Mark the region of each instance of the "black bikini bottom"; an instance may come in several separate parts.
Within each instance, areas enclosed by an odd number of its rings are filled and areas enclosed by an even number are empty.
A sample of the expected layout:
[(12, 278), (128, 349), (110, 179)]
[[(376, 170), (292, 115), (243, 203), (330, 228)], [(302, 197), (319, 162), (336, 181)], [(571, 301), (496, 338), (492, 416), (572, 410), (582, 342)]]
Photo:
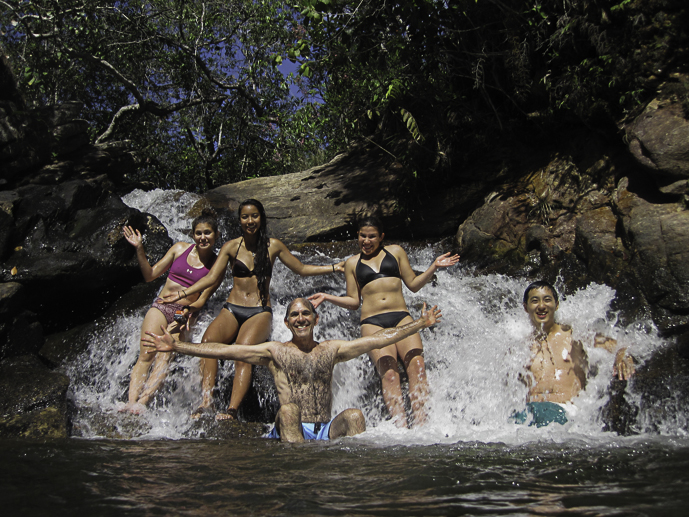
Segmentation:
[(273, 313), (272, 308), (267, 306), (263, 307), (251, 307), (241, 306), (227, 302), (223, 304), (223, 308), (231, 312), (235, 317), (240, 328), (249, 318), (264, 312)]
[(408, 312), (402, 311), (391, 312), (383, 313), (372, 316), (360, 321), (360, 324), (371, 324), (385, 329), (388, 328), (395, 328), (401, 320), (410, 315)]

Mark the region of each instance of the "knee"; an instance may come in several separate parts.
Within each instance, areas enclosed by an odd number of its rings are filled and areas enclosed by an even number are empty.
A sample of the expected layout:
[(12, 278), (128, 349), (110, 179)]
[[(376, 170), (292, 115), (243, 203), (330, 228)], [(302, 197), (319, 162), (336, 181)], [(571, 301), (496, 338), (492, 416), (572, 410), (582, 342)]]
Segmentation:
[(422, 375), (425, 371), (425, 363), (422, 350), (414, 349), (407, 353), (404, 359), (405, 368), (409, 376), (410, 375), (414, 374), (418, 375)]
[(385, 382), (394, 382), (399, 379), (399, 374), (397, 362), (396, 358), (388, 356), (384, 356), (379, 359), (377, 367), (382, 380)]
[(381, 372), (381, 379), (383, 384), (400, 384), (400, 376), (397, 367), (396, 363), (394, 368), (388, 368), (382, 371)]
[(357, 434), (365, 431), (366, 427), (365, 418), (362, 412), (358, 409), (348, 409), (343, 412), (343, 417), (350, 431), (355, 431)]

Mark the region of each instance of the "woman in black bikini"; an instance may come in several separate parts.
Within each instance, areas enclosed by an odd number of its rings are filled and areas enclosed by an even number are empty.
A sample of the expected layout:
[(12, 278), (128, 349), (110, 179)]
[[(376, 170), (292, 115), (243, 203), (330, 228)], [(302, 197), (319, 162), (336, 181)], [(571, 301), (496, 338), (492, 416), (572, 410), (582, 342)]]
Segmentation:
[[(320, 266), (302, 264), (279, 239), (267, 237), (267, 218), (262, 204), (253, 198), (240, 203), (238, 213), (243, 236), (227, 242), (222, 246), (215, 264), (207, 276), (185, 291), (188, 295), (199, 292), (223, 278), (229, 263), (232, 269), (234, 284), (220, 313), (209, 326), (204, 334), (202, 342), (215, 342), (254, 345), (269, 340), (272, 320), (272, 311), (269, 290), (273, 264), (278, 257), (292, 271), (302, 276), (311, 276), (343, 271), (343, 263)], [(236, 419), (238, 409), (250, 386), (251, 378), (251, 365), (235, 360), (235, 374), (230, 402), (227, 412), (216, 414), (216, 420)], [(215, 385), (218, 363), (216, 359), (201, 359), (202, 381), (202, 401), (200, 407), (191, 416), (196, 417), (213, 412), (212, 390)], [(166, 304), (180, 299), (174, 295), (165, 299)]]
[[(203, 307), (207, 300), (220, 284), (219, 281), (211, 284), (200, 294), (185, 293), (186, 289), (208, 273), (216, 258), (214, 249), (218, 234), (218, 227), (215, 213), (211, 210), (205, 210), (192, 223), (194, 244), (179, 242), (172, 246), (161, 260), (151, 266), (146, 256), (141, 233), (129, 226), (124, 227), (123, 232), (126, 240), (136, 248), (136, 254), (145, 281), (149, 282), (159, 277), (169, 269), (168, 277), (162, 290), (146, 314), (140, 331), (143, 338), (146, 331), (159, 331), (161, 326), (167, 326), (177, 322), (175, 328), (171, 332), (176, 335), (189, 328), (190, 316)], [(145, 407), (164, 380), (173, 354), (169, 353), (153, 353), (141, 343), (138, 360), (132, 369), (127, 403), (121, 411), (128, 411), (135, 414), (142, 413)], [(164, 304), (162, 298), (180, 292), (179, 304)]]
[[(412, 269), (405, 251), (398, 245), (382, 246), (384, 235), (380, 221), (372, 216), (359, 222), (358, 239), (361, 253), (351, 257), (345, 262), (346, 296), (340, 296), (318, 293), (309, 297), (315, 307), (326, 301), (350, 310), (357, 310), (361, 303), (361, 335), (367, 336), (386, 328), (390, 328), (406, 324), (413, 320), (408, 311), (402, 292), (402, 282), (415, 293), (430, 280), (438, 268), (452, 266), (458, 262), (460, 256), (447, 253), (438, 257), (425, 272), (417, 276)], [(376, 366), (382, 381), (383, 398), (393, 420), (400, 427), (408, 426), (397, 365), (397, 357), (402, 358), (409, 380), (409, 394), (413, 418), (412, 426), (423, 424), (426, 419), (425, 403), (429, 393), (423, 356), (423, 346), (419, 335), (415, 334), (395, 344), (369, 353), (371, 360)]]

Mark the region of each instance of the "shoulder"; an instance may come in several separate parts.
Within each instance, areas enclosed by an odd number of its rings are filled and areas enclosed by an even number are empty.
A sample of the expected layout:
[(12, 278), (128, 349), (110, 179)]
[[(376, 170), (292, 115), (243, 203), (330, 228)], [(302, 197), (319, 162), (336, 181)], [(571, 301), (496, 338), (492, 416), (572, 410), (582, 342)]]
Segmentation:
[(240, 238), (236, 238), (226, 242), (220, 249), (220, 253), (227, 253), (235, 251), (238, 247), (239, 246)]
[(390, 245), (384, 246), (384, 249), (393, 255), (397, 258), (405, 258), (408, 256), (407, 255), (404, 249), (400, 246), (396, 244), (392, 244)]
[(319, 343), (318, 348), (325, 352), (336, 352), (340, 346), (349, 342), (345, 340), (334, 339), (332, 340), (327, 340)]
[(350, 257), (345, 261), (345, 265), (347, 266), (354, 267), (358, 262), (360, 260), (361, 254), (357, 254)]
[(270, 248), (281, 249), (286, 248), (286, 247), (283, 242), (276, 238), (269, 238), (269, 246)]
[(170, 249), (176, 256), (182, 254), (190, 247), (194, 245), (186, 242), (176, 242)]

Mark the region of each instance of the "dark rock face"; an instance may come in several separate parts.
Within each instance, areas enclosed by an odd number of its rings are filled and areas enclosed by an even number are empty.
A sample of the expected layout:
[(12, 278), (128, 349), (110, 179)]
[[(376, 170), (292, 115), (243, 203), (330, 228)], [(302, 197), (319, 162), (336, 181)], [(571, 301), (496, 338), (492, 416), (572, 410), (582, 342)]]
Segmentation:
[(547, 277), (567, 263), (577, 264), (581, 275), (571, 275), (572, 289), (593, 282), (605, 283), (621, 291), (625, 297), (636, 299), (636, 306), (621, 307), (636, 313), (644, 303), (649, 308), (663, 334), (676, 334), (687, 329), (689, 306), (689, 215), (683, 202), (654, 203), (629, 190), (629, 180), (624, 177), (614, 189), (611, 183), (615, 166), (612, 160), (582, 172), (572, 161), (557, 159), (531, 176), (517, 188), (523, 192), (508, 196), (496, 196), (477, 209), (457, 230), (456, 240), (463, 258), (483, 267)]
[(639, 163), (662, 176), (670, 177), (676, 180), (689, 178), (689, 122), (686, 118), (681, 104), (667, 100), (655, 99), (647, 105), (643, 113), (626, 128), (626, 135), (629, 142), (629, 149)]
[(70, 380), (64, 375), (46, 368), (35, 356), (22, 356), (4, 360), (0, 364), (0, 437), (19, 436), (29, 438), (63, 438), (69, 436), (66, 395)]
[(679, 331), (689, 330), (689, 212), (680, 205), (672, 203), (660, 205), (649, 203), (627, 190), (623, 179), (617, 193), (616, 206), (620, 214), (630, 255), (629, 264), (646, 298), (650, 302), (657, 323), (665, 333), (675, 334)]
[(597, 240), (610, 229), (610, 192), (613, 188), (614, 170), (607, 157), (598, 161), (583, 172), (570, 158), (558, 157), (539, 170), (534, 171), (510, 189), (508, 194), (494, 193), (460, 225), (455, 237), (463, 258), (480, 265), (499, 264), (523, 264), (527, 255), (538, 257), (538, 264), (549, 264), (573, 250), (579, 226), (580, 247), (592, 239)]
[[(92, 318), (95, 310), (101, 310), (141, 279), (133, 249), (122, 237), (123, 225), (132, 225), (146, 234), (146, 248), (153, 261), (162, 256), (172, 244), (165, 229), (157, 220), (128, 207), (116, 196), (104, 190), (101, 183), (73, 180), (54, 187), (40, 186), (19, 188), (15, 192), (11, 240), (14, 250), (4, 262), (1, 275), (4, 282), (19, 282), (27, 288), (28, 303), (33, 311), (40, 313), (43, 320), (53, 322), (66, 315), (81, 321)], [(83, 300), (93, 300), (85, 304)]]
[(56, 350), (42, 361), (38, 360), (45, 342), (44, 331), (52, 332), (77, 324), (91, 322), (141, 279), (134, 250), (122, 237), (122, 226), (130, 225), (142, 231), (151, 262), (157, 261), (172, 245), (164, 227), (155, 218), (127, 207), (113, 191), (124, 175), (137, 165), (126, 141), (93, 146), (89, 142), (86, 122), (78, 118), (82, 105), (76, 102), (35, 110), (26, 110), (20, 95), (16, 93), (0, 100), (0, 276), (0, 384), (4, 391), (0, 432), (1, 436), (59, 437), (69, 434), (66, 396), (69, 379), (44, 364), (58, 365), (65, 354), (63, 350)]

